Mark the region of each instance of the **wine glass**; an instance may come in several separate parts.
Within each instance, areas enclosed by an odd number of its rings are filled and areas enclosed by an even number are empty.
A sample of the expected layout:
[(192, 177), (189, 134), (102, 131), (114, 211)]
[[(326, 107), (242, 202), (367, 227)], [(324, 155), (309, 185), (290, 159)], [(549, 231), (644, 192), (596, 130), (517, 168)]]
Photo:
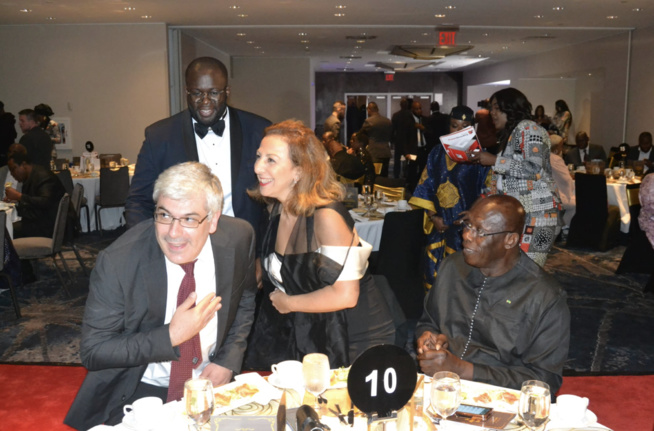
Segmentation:
[(372, 189), (373, 188), (369, 185), (363, 185), (362, 187), (363, 201), (366, 208), (366, 212), (362, 215), (367, 216), (370, 214), (370, 213), (372, 209), (374, 201), (374, 197)]
[(518, 413), (523, 422), (529, 429), (534, 430), (545, 424), (549, 416), (551, 400), (550, 393), (550, 388), (548, 384), (537, 380), (527, 380), (522, 385)]
[(184, 396), (186, 408), (186, 413), (193, 423), (196, 430), (200, 430), (204, 425), (208, 423), (214, 408), (214, 395), (212, 382), (209, 379), (201, 378), (187, 380), (184, 385)]
[(302, 364), (302, 368), (305, 386), (306, 390), (315, 396), (316, 399), (314, 408), (317, 412), (320, 410), (319, 399), (319, 395), (326, 390), (330, 382), (330, 370), (329, 359), (325, 354), (317, 353), (312, 353), (304, 356)]
[(458, 408), (461, 402), (460, 391), (461, 393), (461, 385), (459, 376), (455, 373), (442, 371), (434, 374), (431, 386), (431, 398), (430, 402), (433, 410), (444, 419), (452, 415)]

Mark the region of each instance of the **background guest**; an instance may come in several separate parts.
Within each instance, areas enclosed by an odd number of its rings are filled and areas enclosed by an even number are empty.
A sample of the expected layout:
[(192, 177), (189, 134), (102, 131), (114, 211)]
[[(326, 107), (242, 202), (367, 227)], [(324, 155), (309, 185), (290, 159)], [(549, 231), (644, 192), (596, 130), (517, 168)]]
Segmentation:
[(359, 238), (349, 213), (340, 202), (344, 195), (343, 186), (336, 181), (333, 170), (324, 156), (324, 149), (312, 131), (299, 121), (287, 120), (267, 128), (257, 154), (255, 171), (259, 179), (259, 186), (251, 192), (252, 196), (267, 202), (271, 216), (263, 241), (262, 259), (264, 270), (263, 296), (248, 344), (246, 368), (269, 369), (270, 365), (288, 359), (301, 360), (306, 353), (316, 352), (327, 354), (331, 367), (347, 366), (369, 346), (394, 342), (395, 332), (388, 306), (367, 270), (367, 262), (372, 246)]
[(558, 214), (561, 207), (560, 200), (557, 194), (550, 163), (550, 142), (547, 132), (531, 120), (531, 105), (524, 94), (514, 88), (507, 88), (494, 93), (491, 99), (491, 115), (498, 134), (500, 150), (497, 156), (484, 152), (468, 153), (469, 157), (485, 166), (491, 166), (492, 172), (490, 194), (506, 194), (518, 199), (526, 211), (525, 228), (521, 238), (520, 247), (542, 267), (545, 263), (548, 252), (554, 242), (556, 229), (558, 225)]
[(568, 136), (572, 123), (572, 114), (571, 114), (567, 104), (565, 101), (560, 99), (555, 102), (555, 114), (552, 119), (552, 122), (556, 125), (560, 132), (560, 135), (563, 139), (563, 144), (566, 145), (573, 146), (573, 144), (569, 142)]
[(362, 133), (368, 136), (368, 144), (366, 149), (371, 156), (373, 163), (382, 163), (382, 168), (379, 176), (388, 176), (388, 172), (391, 154), (390, 144), (392, 129), (392, 125), (391, 120), (381, 115), (376, 102), (370, 102), (367, 107), (368, 118), (365, 120), (361, 129), (358, 133)]
[(367, 134), (361, 132), (357, 133), (354, 133), (350, 141), (350, 148), (348, 152), (356, 156), (364, 166), (365, 174), (364, 184), (373, 185), (375, 180), (376, 174), (372, 157), (366, 149), (369, 142)]
[[(425, 268), (424, 281), (426, 290), (431, 288), (442, 260), (448, 255), (462, 249), (462, 241), (460, 233), (454, 226), (455, 220), (475, 202), (484, 188), (489, 168), (478, 164), (454, 162), (446, 153), (440, 142), (430, 152), (425, 170), (410, 202), (414, 206), (425, 209), (424, 229), (428, 237), (425, 253)], [(474, 124), (474, 113), (468, 106), (458, 106), (453, 108), (449, 116), (450, 120), (449, 134)]]
[(0, 100), (0, 167), (7, 165), (7, 154), (10, 146), (14, 143), (17, 136), (15, 128), (15, 123), (16, 121), (14, 115), (4, 110), (4, 103)]
[(333, 110), (330, 116), (325, 120), (323, 132), (332, 132), (334, 137), (339, 143), (343, 144), (343, 139), (341, 131), (342, 125), (342, 121), (345, 115), (346, 107), (345, 103), (342, 101), (336, 101), (333, 105)]
[(357, 157), (348, 153), (346, 149), (343, 145), (336, 141), (332, 132), (324, 132), (322, 142), (329, 156), (330, 162), (336, 174), (350, 180), (355, 180), (365, 175), (365, 167)]
[(46, 169), (50, 169), (50, 163), (52, 159), (52, 153), (53, 145), (49, 135), (40, 127), (36, 113), (31, 109), (24, 109), (19, 112), (19, 125), (23, 134), (19, 142), (26, 150), (33, 165), (41, 166)]
[(551, 143), (550, 162), (552, 169), (552, 175), (557, 188), (564, 212), (562, 214), (564, 237), (567, 232), (571, 221), (576, 211), (576, 200), (575, 183), (566, 164), (561, 156), (563, 149), (562, 139), (551, 139), (555, 137), (559, 138), (558, 135), (550, 134)]
[(490, 101), (487, 99), (479, 102), (480, 109), (475, 113), (476, 133), (481, 146), (489, 152), (496, 155), (498, 150), (497, 139), (497, 132), (494, 125), (489, 111), (490, 105)]
[(40, 127), (44, 129), (49, 136), (54, 146), (61, 143), (62, 141), (61, 131), (57, 122), (56, 122), (50, 118), (54, 113), (49, 105), (42, 103), (34, 107), (35, 114), (37, 115), (37, 120)]
[(535, 122), (542, 127), (548, 130), (548, 126), (552, 123), (550, 117), (545, 114), (545, 111), (543, 105), (539, 105), (535, 108), (534, 112), (533, 121)]
[(630, 149), (627, 156), (628, 160), (637, 161), (643, 160), (644, 164), (644, 168), (643, 172), (646, 173), (650, 171), (652, 167), (654, 160), (654, 151), (652, 151), (652, 134), (649, 132), (642, 132), (639, 136), (638, 142), (638, 146)]
[(606, 161), (606, 154), (604, 149), (602, 146), (594, 144), (590, 144), (590, 139), (588, 135), (585, 131), (579, 131), (575, 136), (576, 148), (571, 149), (565, 154), (564, 159), (567, 164), (572, 164), (576, 167), (584, 165), (585, 162), (589, 162), (593, 160), (599, 160)]

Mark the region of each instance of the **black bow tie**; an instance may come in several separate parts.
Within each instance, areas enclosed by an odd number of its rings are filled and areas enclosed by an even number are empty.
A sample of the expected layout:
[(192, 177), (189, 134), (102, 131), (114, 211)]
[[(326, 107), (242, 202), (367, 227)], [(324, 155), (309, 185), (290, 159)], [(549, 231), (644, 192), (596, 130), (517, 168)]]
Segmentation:
[[(196, 122), (194, 126), (195, 132), (202, 140), (207, 134), (210, 127), (199, 122)], [(210, 126), (216, 135), (222, 136), (225, 128), (225, 123), (224, 119), (221, 119), (211, 126)]]

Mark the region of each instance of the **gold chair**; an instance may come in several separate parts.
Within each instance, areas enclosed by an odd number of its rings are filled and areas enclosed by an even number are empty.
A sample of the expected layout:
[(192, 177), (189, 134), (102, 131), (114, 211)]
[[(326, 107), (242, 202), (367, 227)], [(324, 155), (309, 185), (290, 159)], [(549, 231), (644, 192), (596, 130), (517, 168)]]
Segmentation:
[(635, 205), (640, 205), (639, 194), (640, 184), (629, 184), (626, 186), (626, 190), (628, 206), (631, 207)]
[(383, 167), (383, 163), (373, 163), (375, 172), (376, 175), (380, 175)]
[(378, 190), (383, 192), (387, 200), (393, 201), (397, 201), (405, 199), (405, 187), (386, 187), (375, 183), (374, 188), (375, 193)]
[(349, 179), (342, 176), (337, 177), (341, 183), (347, 186), (359, 185), (359, 189), (364, 183), (365, 177), (365, 175), (355, 179)]

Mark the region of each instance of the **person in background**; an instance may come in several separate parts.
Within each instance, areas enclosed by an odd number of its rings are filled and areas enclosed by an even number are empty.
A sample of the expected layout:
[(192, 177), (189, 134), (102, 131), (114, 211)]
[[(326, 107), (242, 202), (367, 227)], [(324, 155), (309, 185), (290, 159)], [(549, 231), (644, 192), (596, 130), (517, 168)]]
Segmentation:
[(520, 234), (523, 230), (525, 212), (518, 200), (511, 196), (495, 196), (480, 199), (465, 213), (462, 221), (463, 231), (463, 250), (445, 258), (434, 286), (426, 296), (423, 314), (416, 327), (418, 360), (423, 373), (431, 375), (439, 371), (452, 371), (464, 379), (520, 390), (523, 381), (533, 379), (544, 381), (550, 385), (551, 393), (555, 394), (561, 386), (563, 366), (568, 356), (570, 333), (570, 315), (565, 292), (555, 279), (529, 258), (519, 248)]
[(446, 114), (440, 112), (440, 106), (439, 102), (435, 101), (430, 104), (430, 116), (425, 118), (424, 122), (425, 126), (425, 135), (429, 151), (438, 145), (441, 145), (439, 140), (440, 136), (450, 133), (450, 117)]
[(343, 137), (341, 131), (342, 125), (342, 121), (345, 116), (346, 106), (343, 101), (336, 101), (333, 105), (333, 110), (329, 117), (325, 120), (323, 132), (332, 132), (334, 137), (336, 141), (342, 144), (343, 142)]
[(639, 226), (645, 233), (649, 241), (654, 248), (654, 175), (646, 175), (642, 181), (639, 192), (639, 198), (641, 205), (641, 210), (638, 219)]
[(627, 156), (627, 159), (633, 161), (643, 161), (644, 163), (643, 173), (647, 173), (651, 171), (654, 161), (654, 151), (652, 151), (652, 134), (649, 132), (643, 132), (639, 135), (638, 146), (630, 149)]
[(587, 133), (583, 131), (579, 131), (575, 137), (576, 148), (571, 149), (565, 154), (564, 159), (567, 164), (572, 164), (576, 167), (584, 165), (585, 162), (589, 162), (593, 160), (599, 160), (606, 161), (606, 154), (604, 149), (602, 146), (590, 143), (590, 139)]
[(192, 377), (205, 377), (216, 387), (227, 383), (240, 371), (247, 338), (254, 316), (256, 287), (255, 278), (255, 239), (253, 229), (247, 222), (221, 214), (223, 199), (220, 181), (205, 164), (188, 162), (170, 167), (160, 175), (155, 183), (153, 197), (156, 207), (152, 217), (129, 230), (99, 254), (91, 279), (82, 327), (80, 358), (88, 372), (64, 421), (68, 425), (79, 430), (86, 430), (98, 424), (115, 425), (123, 419), (123, 406), (143, 397), (154, 396), (166, 401), (181, 400), (184, 382)]
[(368, 136), (362, 132), (354, 133), (350, 141), (350, 147), (348, 150), (349, 153), (357, 157), (363, 165), (365, 170), (365, 175), (364, 184), (369, 185), (374, 185), (376, 174), (372, 157), (366, 149), (369, 142)]
[(152, 199), (153, 185), (158, 175), (172, 165), (187, 161), (199, 161), (207, 165), (220, 180), (223, 190), (225, 202), (222, 213), (247, 220), (257, 230), (264, 209), (248, 197), (245, 190), (256, 183), (256, 178), (249, 168), (254, 165), (256, 150), (263, 136), (263, 129), (271, 123), (267, 120), (254, 114), (227, 106), (230, 90), (227, 70), (223, 63), (213, 57), (200, 57), (192, 61), (187, 68), (185, 76), (188, 109), (148, 126), (145, 131), (145, 139), (139, 153), (125, 208), (128, 228), (152, 217), (155, 205)]
[(497, 132), (494, 125), (489, 111), (490, 103), (488, 99), (486, 99), (479, 102), (480, 109), (475, 113), (476, 133), (481, 146), (491, 153), (493, 154), (497, 154), (498, 147), (497, 142)]
[(37, 115), (32, 109), (24, 109), (19, 112), (19, 125), (23, 134), (20, 139), (19, 143), (26, 148), (27, 153), (30, 157), (31, 163), (34, 165), (40, 166), (46, 169), (50, 169), (52, 158), (52, 153), (53, 145), (49, 135), (39, 126)]
[(574, 146), (568, 139), (569, 135), (569, 131), (571, 127), (572, 123), (572, 115), (568, 107), (567, 103), (563, 100), (557, 100), (555, 103), (555, 114), (552, 119), (553, 124), (556, 125), (559, 130), (561, 136), (563, 140), (563, 145)]
[(264, 270), (263, 296), (248, 344), (245, 366), (250, 369), (269, 369), (270, 365), (285, 360), (301, 360), (307, 353), (318, 352), (328, 355), (331, 368), (349, 365), (362, 352), (373, 345), (394, 343), (395, 331), (388, 305), (367, 269), (372, 246), (359, 238), (349, 213), (341, 203), (345, 191), (324, 156), (323, 146), (311, 130), (298, 121), (288, 120), (268, 127), (257, 153), (257, 161), (254, 168), (260, 184), (250, 192), (252, 196), (267, 203), (271, 216), (263, 241), (262, 259)]
[(413, 101), (404, 97), (400, 101), (400, 110), (394, 113), (393, 114), (391, 120), (392, 127), (391, 136), (391, 142), (393, 149), (394, 166), (393, 174), (394, 178), (400, 178), (402, 171), (402, 158), (404, 155), (405, 131), (408, 129), (413, 128), (414, 122), (410, 108)]
[(366, 106), (368, 117), (364, 122), (362, 128), (356, 133), (362, 133), (368, 135), (368, 144), (366, 149), (372, 157), (373, 163), (382, 163), (382, 168), (379, 176), (388, 176), (388, 172), (391, 154), (390, 144), (392, 129), (392, 124), (390, 120), (379, 113), (379, 108), (375, 102), (371, 102)]
[(49, 105), (42, 103), (34, 107), (34, 111), (37, 116), (37, 120), (40, 127), (44, 129), (49, 136), (54, 146), (56, 147), (56, 144), (62, 143), (62, 138), (60, 129), (58, 123), (51, 119), (50, 117), (54, 115), (54, 113)]
[(533, 121), (537, 123), (539, 125), (547, 130), (552, 121), (549, 116), (546, 115), (545, 112), (543, 105), (539, 105), (535, 108), (534, 112)]
[(491, 166), (492, 174), (489, 194), (510, 195), (519, 200), (526, 212), (525, 228), (520, 240), (520, 246), (524, 252), (543, 267), (547, 258), (547, 254), (555, 239), (561, 205), (552, 176), (550, 161), (550, 141), (547, 132), (531, 120), (531, 105), (524, 94), (514, 88), (506, 88), (494, 93), (491, 98), (491, 116), (498, 132), (499, 152), (495, 155), (485, 152), (468, 152), (468, 157), (484, 166)]
[[(453, 224), (477, 199), (484, 188), (489, 168), (478, 164), (455, 162), (449, 157), (440, 142), (429, 154), (427, 165), (409, 203), (425, 210), (424, 230), (428, 237), (425, 252), (425, 265), (424, 283), (426, 290), (431, 288), (437, 275), (439, 267), (444, 258), (462, 248), (462, 240), (459, 232)], [(453, 108), (449, 116), (450, 120), (449, 134), (474, 125), (474, 112), (469, 107), (463, 105)]]
[(343, 145), (336, 141), (332, 132), (324, 132), (322, 142), (329, 156), (330, 162), (336, 174), (350, 180), (357, 180), (365, 174), (365, 168), (359, 159), (355, 156), (348, 153), (347, 149)]
[(21, 219), (13, 223), (13, 238), (34, 237), (47, 237), (52, 238), (60, 200), (65, 193), (64, 186), (53, 172), (38, 165), (32, 164), (29, 154), (24, 147), (17, 145), (12, 147), (8, 157), (8, 165), (11, 175), (22, 184), (21, 192), (12, 187), (5, 188), (5, 201), (16, 202), (16, 210)]
[(404, 128), (398, 130), (398, 139), (402, 144), (403, 153), (406, 160), (406, 169), (407, 189), (412, 193), (418, 183), (422, 171), (426, 165), (429, 152), (425, 135), (424, 117), (422, 115), (422, 108), (419, 101), (414, 101), (411, 105), (411, 123), (406, 123)]
[(9, 146), (13, 144), (17, 136), (15, 128), (16, 119), (15, 119), (14, 115), (4, 110), (4, 103), (0, 100), (0, 167), (7, 165), (7, 154), (9, 150)]
[(552, 169), (552, 175), (557, 188), (559, 197), (560, 197), (563, 209), (562, 217), (564, 237), (567, 237), (567, 232), (571, 221), (576, 211), (576, 200), (575, 183), (567, 166), (562, 157), (563, 147), (562, 139), (554, 133), (556, 127), (551, 125), (549, 129), (551, 143), (550, 162)]

